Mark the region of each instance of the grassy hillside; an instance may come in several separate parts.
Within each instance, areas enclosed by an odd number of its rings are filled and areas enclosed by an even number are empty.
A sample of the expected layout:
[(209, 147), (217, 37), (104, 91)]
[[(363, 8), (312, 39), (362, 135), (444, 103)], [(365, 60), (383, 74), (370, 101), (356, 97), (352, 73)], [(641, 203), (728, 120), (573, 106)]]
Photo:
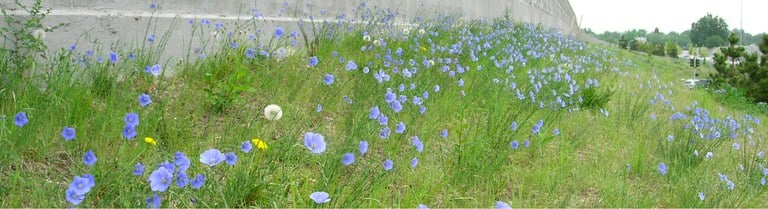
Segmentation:
[[(766, 207), (765, 125), (759, 122), (765, 115), (743, 107), (705, 89), (686, 89), (679, 80), (693, 74), (684, 61), (653, 57), (582, 42), (551, 30), (505, 20), (465, 20), (442, 15), (406, 29), (383, 19), (383, 24), (324, 23), (303, 31), (316, 37), (310, 50), (302, 44), (292, 46), (292, 39), (303, 40), (303, 33), (263, 27), (268, 39), (251, 39), (250, 32), (195, 20), (180, 29), (202, 34), (205, 43), (216, 43), (179, 61), (158, 60), (164, 38), (115, 49), (116, 60), (110, 60), (109, 50), (87, 53), (88, 49), (62, 50), (60, 56), (8, 75), (0, 90), (0, 146), (0, 207), (145, 207), (156, 194), (162, 207), (418, 207), (495, 207), (500, 200), (514, 207)], [(314, 192), (327, 192), (331, 200), (320, 205), (309, 196)], [(281, 106), (280, 118), (264, 115), (266, 105)], [(80, 197), (70, 185), (78, 185), (90, 189)], [(146, 93), (152, 100), (144, 107), (139, 96)], [(209, 155), (212, 148), (231, 155)], [(1, 69), (14, 67), (6, 58)], [(97, 160), (84, 159), (90, 150)], [(135, 173), (137, 163), (144, 167), (143, 172)], [(213, 32), (232, 36), (207, 36)], [(200, 173), (206, 180), (194, 180)], [(139, 117), (126, 119), (133, 112)], [(363, 154), (361, 144), (368, 144)]]

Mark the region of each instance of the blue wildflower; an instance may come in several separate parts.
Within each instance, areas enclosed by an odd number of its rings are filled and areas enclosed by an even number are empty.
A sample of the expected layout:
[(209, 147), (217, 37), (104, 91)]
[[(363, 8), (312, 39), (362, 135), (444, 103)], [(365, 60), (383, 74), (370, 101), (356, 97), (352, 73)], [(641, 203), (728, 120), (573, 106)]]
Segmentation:
[(130, 140), (131, 139), (135, 138), (137, 135), (136, 130), (134, 125), (126, 125), (124, 128), (122, 133), (125, 138)]
[(96, 163), (97, 159), (93, 151), (89, 150), (89, 151), (85, 153), (83, 160), (85, 165), (89, 166), (93, 166)]
[(518, 129), (518, 125), (516, 121), (513, 121), (511, 125), (510, 124), (510, 128), (512, 131), (516, 131)]
[(443, 129), (441, 132), (441, 137), (443, 138), (447, 138), (448, 136), (448, 131), (447, 129)]
[(395, 133), (397, 133), (402, 134), (406, 129), (406, 127), (404, 123), (402, 122), (398, 122), (400, 123), (396, 124), (396, 128)]
[(74, 188), (70, 187), (65, 192), (65, 197), (66, 201), (74, 205), (78, 205), (84, 200), (85, 196), (82, 194), (78, 194), (75, 190)]
[(354, 61), (350, 60), (346, 66), (346, 70), (348, 71), (352, 70), (356, 70), (358, 67), (356, 63)]
[(241, 151), (243, 151), (245, 153), (249, 153), (253, 147), (252, 143), (250, 141), (246, 141), (241, 144)]
[(367, 141), (361, 141), (359, 144), (359, 151), (361, 156), (365, 154), (367, 152), (369, 145)]
[(137, 176), (141, 176), (143, 174), (145, 167), (139, 162), (138, 162), (134, 165), (133, 174), (133, 175)]
[(369, 119), (375, 119), (379, 118), (380, 112), (379, 107), (377, 106), (370, 108)]
[(188, 185), (190, 180), (189, 179), (185, 171), (179, 171), (175, 179), (177, 187), (185, 188)]
[(147, 39), (148, 42), (153, 43), (155, 40), (155, 34), (150, 34)]
[(70, 127), (64, 127), (64, 128), (61, 134), (63, 138), (67, 141), (71, 141), (72, 140), (76, 137), (76, 133), (74, 128)]
[(661, 162), (658, 166), (659, 173), (663, 175), (666, 175), (667, 173), (667, 165), (666, 167), (665, 163)]
[(228, 165), (235, 165), (237, 160), (237, 158), (234, 152), (227, 152), (229, 153), (225, 153), (225, 160)]
[(162, 192), (166, 191), (171, 184), (171, 183), (173, 179), (172, 171), (170, 171), (163, 167), (159, 167), (159, 168), (152, 172), (149, 177), (148, 180), (149, 183), (152, 191)]
[(225, 156), (219, 150), (215, 149), (209, 149), (205, 151), (200, 155), (200, 162), (206, 165), (210, 166), (214, 166), (218, 164), (223, 161), (224, 161)]
[(390, 103), (392, 108), (396, 114), (397, 113), (398, 113), (402, 111), (403, 107), (400, 101), (395, 101), (391, 103)]
[(284, 31), (282, 27), (276, 27), (275, 30), (274, 35), (276, 38), (280, 38), (284, 35)]
[(178, 151), (177, 151), (174, 156), (174, 164), (178, 167), (180, 171), (186, 171), (191, 166), (191, 162), (188, 157), (183, 154), (182, 152)]
[(355, 160), (354, 154), (350, 153), (347, 153), (342, 156), (342, 160), (341, 160), (343, 165), (347, 166), (353, 163)]
[(89, 179), (79, 176), (75, 176), (72, 182), (69, 186), (69, 189), (73, 190), (74, 193), (78, 195), (83, 195), (89, 192), (95, 185), (95, 183)]
[(330, 85), (334, 83), (334, 75), (332, 74), (326, 74), (324, 78), (323, 79), (323, 80), (326, 85)]
[(245, 52), (246, 57), (250, 59), (256, 58), (255, 57), (257, 53), (257, 50), (256, 50), (252, 48), (247, 48)]
[(139, 125), (139, 115), (133, 112), (126, 114), (126, 116), (124, 118), (126, 125), (135, 126)]
[(118, 59), (118, 54), (115, 52), (111, 51), (109, 52), (110, 62), (114, 64), (115, 63), (117, 63)]
[(176, 170), (176, 166), (174, 164), (167, 161), (164, 162), (159, 164), (158, 163), (158, 168), (164, 168), (168, 171), (172, 173)]
[(497, 201), (496, 204), (496, 208), (499, 209), (512, 209), (512, 208), (508, 203), (501, 201)]
[(429, 209), (427, 206), (423, 204), (419, 204), (417, 207), (417, 209)]
[(304, 135), (305, 146), (313, 153), (318, 154), (323, 153), (326, 149), (326, 144), (324, 138), (324, 136), (318, 133), (308, 132)]
[(315, 56), (313, 56), (309, 58), (308, 64), (312, 67), (314, 67), (318, 65), (319, 61), (317, 57)]
[(412, 138), (411, 136), (412, 144), (416, 149), (420, 154), (423, 150), (424, 146), (422, 140), (421, 142), (418, 136), (413, 136)]
[(191, 186), (193, 189), (197, 189), (201, 188), (204, 184), (206, 179), (204, 175), (202, 174), (197, 174), (193, 180), (191, 182)]
[(145, 107), (146, 106), (152, 102), (152, 100), (150, 96), (146, 94), (141, 94), (138, 99), (141, 107)]
[(148, 197), (146, 201), (147, 208), (153, 208), (155, 209), (160, 208), (161, 204), (161, 196), (160, 198), (157, 194), (153, 194), (153, 196)]
[(519, 142), (515, 140), (511, 142), (510, 145), (512, 149), (518, 149), (519, 147)]
[(386, 115), (382, 114), (380, 114), (378, 120), (380, 124), (381, 125), (385, 126), (388, 125), (388, 117)]
[(315, 203), (320, 204), (326, 203), (330, 201), (329, 194), (325, 192), (314, 192), (310, 194), (310, 197)]
[(25, 112), (20, 112), (16, 114), (14, 118), (14, 124), (19, 127), (21, 127), (25, 126), (28, 122), (28, 120), (27, 116)]
[(388, 103), (388, 104), (393, 102), (396, 101), (397, 95), (392, 92), (388, 88), (387, 94), (386, 92), (384, 96), (385, 98), (385, 102)]
[(383, 163), (383, 168), (387, 171), (389, 171), (394, 168), (392, 167), (394, 166), (393, 161), (389, 160), (391, 159), (386, 159)]
[(417, 167), (418, 163), (419, 162), (417, 158), (413, 158), (411, 161), (410, 166), (413, 170), (414, 169)]
[(380, 138), (384, 139), (388, 138), (391, 132), (392, 131), (388, 128), (390, 127), (385, 127), (381, 129), (379, 134)]

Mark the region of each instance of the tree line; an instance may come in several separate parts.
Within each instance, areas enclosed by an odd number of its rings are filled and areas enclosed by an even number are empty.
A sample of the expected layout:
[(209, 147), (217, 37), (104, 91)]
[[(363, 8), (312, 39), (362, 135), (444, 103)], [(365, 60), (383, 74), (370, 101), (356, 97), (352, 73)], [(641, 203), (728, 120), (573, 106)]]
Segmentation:
[[(612, 44), (623, 44), (619, 47), (652, 53), (659, 48), (670, 48), (666, 45), (674, 46), (675, 44), (678, 48), (687, 50), (692, 47), (705, 47), (709, 48), (725, 46), (728, 45), (728, 35), (732, 33), (736, 35), (740, 40), (740, 45), (748, 45), (757, 44), (765, 33), (757, 34), (750, 34), (741, 29), (735, 28), (729, 31), (728, 26), (722, 18), (711, 14), (708, 14), (691, 24), (691, 29), (679, 33), (674, 31), (667, 33), (661, 33), (657, 27), (651, 33), (644, 29), (634, 29), (622, 32), (616, 32), (606, 31), (600, 34), (596, 34), (589, 28), (584, 29), (585, 32), (599, 39)], [(647, 40), (646, 44), (651, 46), (645, 46), (639, 45), (635, 47), (631, 45), (636, 37), (643, 37)]]

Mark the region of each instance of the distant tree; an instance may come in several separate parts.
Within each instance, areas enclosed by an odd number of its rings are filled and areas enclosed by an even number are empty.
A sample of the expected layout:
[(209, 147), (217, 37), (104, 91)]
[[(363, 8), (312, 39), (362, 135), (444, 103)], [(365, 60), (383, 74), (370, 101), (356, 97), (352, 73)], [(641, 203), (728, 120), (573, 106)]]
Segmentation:
[(652, 46), (651, 52), (653, 55), (660, 56), (664, 56), (665, 54), (664, 46), (661, 44), (655, 44), (650, 46)]
[(590, 28), (583, 28), (582, 30), (587, 34), (594, 36), (598, 35), (597, 34), (593, 32)]
[(706, 38), (703, 44), (703, 46), (710, 48), (715, 47), (719, 47), (723, 45), (724, 43), (724, 38), (723, 40), (720, 36), (714, 35), (713, 35)]
[(620, 40), (619, 38), (618, 44), (621, 49), (627, 49), (628, 47), (628, 45), (626, 37), (623, 35), (621, 35)]
[(667, 56), (674, 58), (678, 58), (679, 52), (680, 54), (680, 49), (678, 45), (672, 42), (669, 42), (669, 41), (665, 43), (664, 47), (664, 51), (665, 51)]
[(658, 27), (655, 28), (653, 33), (659, 34), (660, 32)]
[[(689, 34), (691, 42), (696, 46), (700, 46), (713, 47), (721, 46), (726, 39), (729, 33), (727, 24), (722, 18), (718, 16), (714, 16), (708, 13), (707, 15), (701, 18), (696, 22), (692, 23), (690, 34)], [(718, 39), (711, 36), (716, 36), (720, 38), (718, 43)]]
[(740, 89), (744, 91), (748, 97), (756, 102), (768, 102), (768, 65), (766, 61), (768, 58), (768, 35), (764, 35), (758, 45), (760, 52), (764, 54), (759, 58), (757, 54), (752, 54), (746, 53), (744, 48), (738, 45), (739, 39), (734, 32), (728, 37), (729, 47), (722, 47), (720, 52), (716, 53), (714, 57), (714, 65), (716, 73), (710, 75), (714, 82), (723, 85), (729, 85)]

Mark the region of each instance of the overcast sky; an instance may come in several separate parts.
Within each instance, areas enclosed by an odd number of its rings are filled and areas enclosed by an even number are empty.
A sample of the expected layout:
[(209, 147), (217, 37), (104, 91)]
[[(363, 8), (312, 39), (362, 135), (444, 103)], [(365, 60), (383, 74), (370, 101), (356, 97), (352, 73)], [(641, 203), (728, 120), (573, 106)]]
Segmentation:
[(768, 1), (764, 0), (645, 0), (641, 1), (635, 0), (569, 0), (571, 5), (582, 28), (590, 28), (597, 34), (607, 31), (622, 32), (633, 29), (644, 29), (651, 33), (657, 26), (662, 33), (673, 31), (680, 32), (690, 29), (692, 23), (709, 13), (723, 18), (728, 25), (729, 29), (738, 28), (742, 25), (745, 31), (752, 34), (763, 33), (768, 33)]

